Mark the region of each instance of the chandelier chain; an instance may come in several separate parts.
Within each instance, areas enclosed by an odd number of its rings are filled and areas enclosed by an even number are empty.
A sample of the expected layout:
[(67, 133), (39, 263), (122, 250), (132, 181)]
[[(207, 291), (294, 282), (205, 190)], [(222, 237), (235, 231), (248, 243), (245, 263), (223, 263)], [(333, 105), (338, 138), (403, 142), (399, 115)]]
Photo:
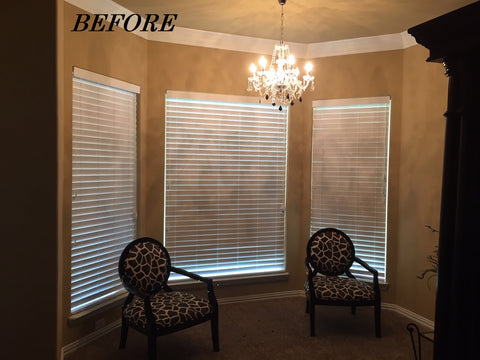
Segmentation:
[(284, 43), (284, 5), (282, 5), (281, 8), (281, 25), (280, 30), (281, 34), (280, 39), (280, 44), (283, 45)]

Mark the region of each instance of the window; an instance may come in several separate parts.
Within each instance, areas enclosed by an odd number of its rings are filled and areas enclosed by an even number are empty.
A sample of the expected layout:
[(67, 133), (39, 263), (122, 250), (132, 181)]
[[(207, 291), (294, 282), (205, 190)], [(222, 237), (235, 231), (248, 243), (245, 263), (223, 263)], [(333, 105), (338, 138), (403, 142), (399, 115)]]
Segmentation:
[(165, 243), (174, 265), (208, 276), (220, 276), (262, 274), (285, 270), (285, 234), (284, 213), (285, 196), (288, 107), (281, 112), (269, 105), (258, 104), (258, 98), (191, 93), (183, 93), (168, 91), (166, 102), (165, 223)]
[[(355, 245), (357, 255), (379, 271), (379, 281), (386, 282), (386, 249), (388, 166), (390, 107), (390, 97), (316, 101), (313, 102), (312, 161), (311, 188), (311, 235), (320, 228), (331, 227), (338, 228), (350, 236)], [(351, 271), (359, 278), (369, 278), (368, 273), (356, 263)]]
[(80, 69), (75, 68), (73, 80), (72, 165), (71, 286), (71, 314), (75, 313), (112, 296), (123, 290), (118, 275), (118, 261), (121, 251), (136, 235), (137, 150), (136, 123), (138, 87)]

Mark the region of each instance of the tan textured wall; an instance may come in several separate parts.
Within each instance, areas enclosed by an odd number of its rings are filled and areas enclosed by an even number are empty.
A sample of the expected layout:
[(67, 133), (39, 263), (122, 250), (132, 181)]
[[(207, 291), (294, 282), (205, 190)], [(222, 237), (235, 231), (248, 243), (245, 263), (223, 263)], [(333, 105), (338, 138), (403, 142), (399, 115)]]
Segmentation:
[(428, 51), (419, 45), (404, 50), (403, 89), (403, 99), (400, 148), (398, 221), (398, 244), (394, 250), (396, 255), (396, 275), (394, 279), (396, 286), (395, 303), (433, 320), (434, 320), (435, 291), (436, 279), (432, 277), (430, 281), (416, 279), (416, 275), (420, 274), (430, 265), (424, 257), (431, 254), (438, 242), (438, 233), (433, 233), (424, 226), (429, 225), (438, 230), (439, 226), (445, 122), (443, 115), (447, 108), (448, 79), (442, 65), (437, 63), (427, 63)]
[[(424, 259), (433, 241), (426, 239), (431, 235), (423, 228), (424, 224), (438, 225), (443, 136), (442, 106), (446, 101), (446, 81), (438, 65), (424, 64), (425, 52), (418, 46), (411, 49), (317, 59), (313, 59), (316, 90), (304, 96), (304, 102), (291, 108), (289, 130), (287, 206), (287, 269), (290, 274), (289, 280), (254, 284), (221, 285), (216, 289), (218, 298), (271, 292), (302, 289), (305, 276), (303, 263), (305, 247), (309, 234), (311, 126), (311, 100), (323, 99), (390, 95), (392, 99), (391, 145), (388, 222), (387, 277), (389, 288), (383, 291), (383, 301), (394, 303), (433, 319), (433, 298), (425, 284), (414, 276), (423, 270)], [(165, 90), (180, 90), (241, 95), (250, 95), (246, 90), (249, 63), (258, 59), (259, 55), (147, 41), (119, 30), (113, 33), (70, 33), (75, 12), (83, 12), (65, 3), (65, 89), (71, 89), (71, 69), (76, 66), (141, 85), (139, 139), (140, 143), (139, 222), (139, 235), (162, 239), (163, 229), (164, 123)], [(63, 315), (64, 321), (63, 346), (93, 331), (96, 319), (104, 318), (107, 324), (119, 318), (119, 307), (74, 326), (68, 325), (69, 293), (69, 236), (70, 215), (66, 209), (63, 214), (64, 241)], [(64, 173), (65, 199), (70, 200), (70, 166), (71, 92), (65, 91), (65, 168)], [(69, 210), (69, 200), (63, 206)]]

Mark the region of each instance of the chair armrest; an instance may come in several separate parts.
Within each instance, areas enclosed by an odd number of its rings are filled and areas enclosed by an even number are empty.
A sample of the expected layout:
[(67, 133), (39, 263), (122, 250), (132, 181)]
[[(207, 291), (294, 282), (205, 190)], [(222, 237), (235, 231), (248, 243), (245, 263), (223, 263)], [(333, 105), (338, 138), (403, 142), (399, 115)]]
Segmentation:
[(218, 305), (214, 291), (213, 284), (213, 280), (210, 278), (203, 277), (194, 273), (187, 271), (183, 269), (172, 266), (171, 265), (171, 270), (175, 272), (176, 273), (186, 276), (190, 278), (204, 283), (207, 285), (207, 289), (208, 297), (210, 303), (214, 308), (216, 312), (218, 308)]
[(355, 256), (354, 259), (354, 261), (358, 263), (363, 267), (374, 275), (374, 278), (378, 280), (378, 271), (366, 263), (366, 262)]
[(380, 302), (380, 291), (378, 277), (378, 271), (366, 263), (366, 262), (355, 256), (354, 260), (371, 273), (373, 274), (373, 284), (375, 293), (376, 301)]
[(171, 270), (175, 272), (176, 273), (180, 274), (195, 280), (203, 282), (208, 285), (210, 291), (210, 286), (213, 290), (213, 280), (210, 278), (203, 277), (194, 273), (188, 271), (183, 269), (172, 266), (171, 265)]
[(373, 284), (375, 295), (375, 301), (378, 306), (380, 306), (381, 299), (379, 283), (378, 278), (378, 271), (366, 263), (366, 262), (355, 256), (354, 260), (371, 273), (373, 274)]

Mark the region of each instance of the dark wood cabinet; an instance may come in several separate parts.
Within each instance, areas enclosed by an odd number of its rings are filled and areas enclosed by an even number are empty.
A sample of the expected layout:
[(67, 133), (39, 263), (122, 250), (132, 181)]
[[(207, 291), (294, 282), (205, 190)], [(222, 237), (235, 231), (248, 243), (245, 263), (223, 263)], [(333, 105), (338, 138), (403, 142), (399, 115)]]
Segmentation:
[(446, 126), (439, 245), (439, 264), (437, 282), (434, 345), (434, 360), (469, 359), (478, 359), (478, 343), (480, 339), (480, 304), (477, 295), (480, 291), (480, 98), (480, 1), (409, 29), (408, 32), (413, 35), (418, 43), (426, 47), (431, 52), (427, 61), (436, 62), (443, 62), (449, 80), (448, 97), (448, 107), (445, 114)]

